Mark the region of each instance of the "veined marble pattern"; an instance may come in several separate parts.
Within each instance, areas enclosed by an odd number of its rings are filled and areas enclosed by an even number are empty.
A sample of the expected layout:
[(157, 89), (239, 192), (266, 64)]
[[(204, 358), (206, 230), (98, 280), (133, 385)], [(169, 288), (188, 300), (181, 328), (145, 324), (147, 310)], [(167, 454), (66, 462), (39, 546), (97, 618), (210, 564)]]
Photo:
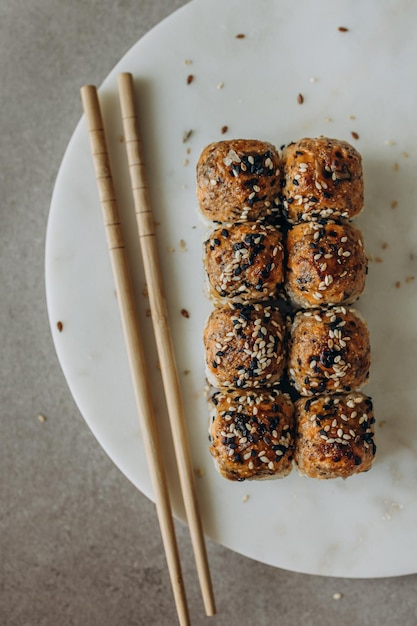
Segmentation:
[[(210, 537), (236, 551), (269, 564), (301, 572), (350, 577), (375, 577), (417, 572), (417, 391), (416, 382), (417, 326), (417, 205), (415, 102), (417, 40), (415, 36), (417, 6), (411, 2), (377, 1), (356, 4), (346, 0), (299, 0), (194, 0), (139, 41), (111, 72), (100, 90), (129, 255), (131, 260), (158, 413), (178, 517), (183, 516), (163, 401), (130, 195), (117, 94), (117, 74), (123, 70), (134, 73), (167, 297), (186, 407), (205, 529)], [(365, 209), (355, 223), (361, 228), (371, 260), (366, 291), (357, 306), (369, 323), (372, 348), (371, 383), (363, 390), (375, 400), (377, 456), (372, 471), (344, 481), (311, 481), (294, 473), (280, 482), (231, 484), (217, 475), (208, 452), (202, 329), (211, 307), (203, 294), (202, 239), (206, 231), (198, 216), (195, 189), (195, 163), (205, 144), (226, 137), (261, 138), (280, 145), (297, 138), (322, 134), (348, 140), (363, 154), (365, 178)], [(95, 436), (114, 462), (141, 491), (152, 497), (139, 431), (85, 126), (82, 119), (70, 141), (55, 187), (47, 233), (46, 276), (49, 316), (58, 356), (76, 402)], [(181, 315), (181, 308), (189, 311), (189, 319)]]

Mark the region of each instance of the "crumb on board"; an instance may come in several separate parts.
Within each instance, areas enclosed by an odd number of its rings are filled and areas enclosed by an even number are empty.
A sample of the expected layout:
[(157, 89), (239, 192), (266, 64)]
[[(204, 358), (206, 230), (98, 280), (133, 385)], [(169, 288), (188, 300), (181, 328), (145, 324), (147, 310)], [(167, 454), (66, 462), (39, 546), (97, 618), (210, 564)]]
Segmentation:
[(187, 158), (186, 157), (183, 161), (183, 165), (185, 166), (189, 165), (189, 159)]
[(236, 38), (237, 39), (243, 39), (247, 36), (243, 33), (239, 33), (235, 36)]
[(351, 134), (354, 139), (357, 140), (359, 139), (359, 134), (357, 132), (353, 131), (352, 130)]
[(191, 148), (189, 147), (187, 147), (186, 152), (187, 155), (190, 155), (191, 151)]
[(249, 500), (250, 496), (247, 494), (245, 494), (242, 498), (242, 502), (245, 503)]
[(384, 141), (385, 145), (387, 145), (391, 146), (395, 145), (395, 142), (393, 140), (387, 139)]
[(380, 428), (382, 428), (386, 425), (387, 421), (385, 420), (378, 420), (378, 424)]
[(399, 166), (398, 162), (395, 162), (393, 166), (394, 171), (398, 171), (399, 170)]
[(142, 296), (147, 297), (149, 297), (149, 294), (148, 289), (146, 283), (144, 287), (144, 288), (141, 293), (142, 293)]
[(124, 143), (125, 139), (124, 135), (122, 134), (120, 134), (119, 137), (119, 141), (120, 143)]
[(151, 309), (147, 308), (145, 313), (147, 318), (151, 317)]
[(205, 472), (203, 468), (199, 466), (198, 466), (194, 468), (195, 474), (198, 478), (202, 478), (205, 474)]
[(353, 120), (357, 119), (356, 118), (356, 116), (351, 114), (349, 116), (348, 114), (348, 119)]
[(191, 59), (187, 59), (183, 62), (187, 65), (191, 65), (192, 64), (192, 60)]
[(341, 32), (347, 32), (350, 30), (347, 27), (343, 26), (339, 26), (338, 29)]
[(378, 263), (382, 263), (383, 261), (383, 259), (379, 256), (375, 256), (374, 259), (375, 262)]
[(194, 76), (193, 74), (189, 74), (187, 77), (187, 85), (189, 85), (193, 82), (195, 77)]
[(314, 76), (310, 78), (310, 83), (316, 83), (318, 81), (317, 77), (314, 77)]
[(228, 129), (228, 127), (229, 126), (225, 125), (223, 126), (222, 126), (221, 130), (221, 134), (223, 134), (227, 133)]
[(342, 594), (339, 592), (335, 592), (337, 593), (334, 593), (332, 597), (333, 597), (334, 600), (340, 600), (342, 598)]
[(172, 246), (167, 246), (167, 251), (170, 253), (175, 253), (175, 248)]
[(325, 116), (327, 117), (324, 117), (324, 121), (328, 122), (332, 122), (333, 120), (333, 118), (329, 116)]
[(385, 242), (385, 241), (381, 243), (381, 248), (384, 250), (388, 248), (389, 246), (388, 242)]
[(398, 201), (395, 200), (391, 202), (391, 208), (394, 209), (398, 207)]
[(42, 414), (38, 414), (38, 421), (41, 423), (45, 423), (47, 420), (46, 416)]
[(57, 324), (57, 328), (59, 332), (62, 332), (63, 328), (63, 324), (62, 321), (58, 321)]
[(409, 283), (414, 282), (415, 278), (414, 276), (407, 276), (405, 280), (405, 282), (409, 284)]
[(300, 92), (297, 97), (297, 100), (298, 104), (303, 104), (304, 102), (304, 97)]
[(187, 250), (186, 244), (185, 240), (181, 239), (179, 245), (181, 253), (182, 252), (186, 252)]
[(400, 282), (399, 280), (395, 282), (395, 286), (398, 290), (401, 286), (401, 280)]
[(187, 369), (183, 371), (183, 374), (186, 375), (190, 374), (190, 370)]
[(181, 315), (186, 318), (188, 319), (190, 316), (189, 311), (187, 309), (183, 308), (182, 310), (181, 308)]
[(224, 82), (220, 82), (217, 84), (217, 88), (218, 90), (223, 89), (224, 85)]

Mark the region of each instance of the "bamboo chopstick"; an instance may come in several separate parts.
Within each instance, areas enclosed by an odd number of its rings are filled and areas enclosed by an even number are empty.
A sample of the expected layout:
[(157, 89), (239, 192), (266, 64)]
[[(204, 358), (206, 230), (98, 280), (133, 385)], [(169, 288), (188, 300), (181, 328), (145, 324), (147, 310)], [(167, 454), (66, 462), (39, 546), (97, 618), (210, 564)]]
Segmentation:
[(154, 331), (164, 387), (186, 515), (188, 521), (198, 575), (205, 608), (207, 615), (214, 615), (216, 611), (214, 597), (197, 498), (186, 421), (168, 316), (157, 249), (156, 240), (142, 148), (135, 109), (133, 79), (131, 73), (123, 73), (118, 76), (119, 93), (128, 162), (145, 274), (150, 303)]
[(116, 198), (111, 171), (103, 122), (96, 87), (88, 85), (81, 88), (81, 97), (86, 118), (99, 195), (103, 212), (103, 216), (122, 323), (141, 428), (142, 436), (154, 492), (158, 518), (180, 625), (189, 626), (189, 616), (169, 496), (161, 446), (154, 413), (149, 382), (139, 326), (136, 306), (129, 269), (120, 223)]

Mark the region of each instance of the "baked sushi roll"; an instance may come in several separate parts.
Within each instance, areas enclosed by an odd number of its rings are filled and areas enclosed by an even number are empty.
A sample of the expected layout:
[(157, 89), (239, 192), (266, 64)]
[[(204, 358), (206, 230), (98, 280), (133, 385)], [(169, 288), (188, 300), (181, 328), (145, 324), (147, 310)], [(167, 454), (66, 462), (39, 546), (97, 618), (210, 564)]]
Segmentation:
[(341, 306), (322, 310), (299, 311), (295, 316), (291, 327), (288, 354), (288, 373), (290, 382), (302, 396), (332, 392), (349, 391), (360, 388), (368, 381), (370, 365), (370, 343), (367, 325), (363, 318), (354, 310)]
[(310, 222), (294, 225), (287, 235), (286, 242), (286, 291), (293, 305), (302, 308), (309, 308), (326, 305), (350, 304), (357, 300), (364, 291), (367, 271), (367, 260), (361, 231), (350, 223), (330, 220), (323, 223)]
[(288, 394), (282, 394), (275, 390), (224, 390), (214, 393), (209, 401), (211, 420), (209, 429), (210, 451), (216, 466), (221, 475), (230, 480), (240, 481), (279, 478), (287, 476), (292, 468), (294, 441), (294, 406)]
[(351, 219), (362, 211), (364, 199), (364, 187), (361, 155), (346, 141), (324, 137), (305, 138), (286, 146), (282, 154), (283, 174), (283, 214), (291, 224), (303, 221), (316, 221), (321, 218), (338, 218)]
[(197, 164), (197, 195), (201, 212), (207, 220), (222, 223), (232, 223), (238, 221), (256, 221), (276, 215), (281, 202), (279, 198), (281, 181), (280, 160), (279, 153), (272, 144), (258, 140), (237, 139), (213, 143), (204, 148)]
[(348, 394), (338, 394), (330, 396), (319, 396), (308, 399), (300, 399), (295, 403), (296, 429), (296, 440), (294, 457), (299, 473), (309, 477), (322, 479), (345, 478), (371, 469), (376, 451), (374, 440), (374, 418), (371, 398), (359, 392), (353, 392)]
[(207, 292), (215, 305), (225, 304), (229, 301), (246, 303), (276, 298), (283, 285), (284, 277), (284, 251), (281, 232), (275, 227), (260, 223), (240, 222), (230, 227), (222, 226), (211, 232), (204, 244), (204, 264), (207, 280)]
[(205, 351), (207, 379), (214, 387), (255, 388), (270, 386), (279, 381), (284, 371), (286, 362), (285, 322), (279, 310), (270, 306), (264, 306), (258, 303), (245, 305), (237, 303), (214, 309), (210, 315), (205, 327), (203, 336)]

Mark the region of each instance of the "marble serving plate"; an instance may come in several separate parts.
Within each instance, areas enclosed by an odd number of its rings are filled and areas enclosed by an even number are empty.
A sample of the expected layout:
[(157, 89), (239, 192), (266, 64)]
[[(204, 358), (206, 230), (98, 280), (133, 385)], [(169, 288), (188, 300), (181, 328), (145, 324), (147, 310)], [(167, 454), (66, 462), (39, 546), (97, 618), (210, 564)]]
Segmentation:
[[(363, 3), (340, 0), (195, 0), (154, 28), (125, 55), (101, 86), (100, 93), (130, 259), (158, 415), (177, 517), (183, 516), (143, 276), (130, 195), (117, 93), (117, 73), (127, 71), (134, 75), (166, 291), (184, 397), (205, 531), (210, 538), (253, 559), (298, 572), (349, 577), (376, 577), (417, 572), (417, 291), (417, 200), (415, 108), (417, 3), (374, 0)], [(363, 232), (370, 261), (367, 289), (357, 306), (369, 323), (372, 346), (372, 377), (366, 391), (374, 400), (378, 452), (372, 471), (346, 480), (316, 481), (300, 477), (296, 471), (282, 481), (231, 483), (218, 476), (208, 451), (204, 361), (201, 333), (211, 307), (203, 294), (202, 241), (206, 231), (198, 216), (195, 189), (195, 163), (205, 144), (223, 138), (242, 137), (269, 140), (277, 146), (301, 137), (322, 135), (348, 139), (363, 154), (366, 191), (365, 209), (356, 222)], [(74, 399), (97, 440), (118, 467), (146, 496), (153, 497), (144, 457), (84, 119), (82, 118), (70, 141), (57, 178), (51, 206), (46, 245), (46, 281), (49, 316), (57, 353)]]

